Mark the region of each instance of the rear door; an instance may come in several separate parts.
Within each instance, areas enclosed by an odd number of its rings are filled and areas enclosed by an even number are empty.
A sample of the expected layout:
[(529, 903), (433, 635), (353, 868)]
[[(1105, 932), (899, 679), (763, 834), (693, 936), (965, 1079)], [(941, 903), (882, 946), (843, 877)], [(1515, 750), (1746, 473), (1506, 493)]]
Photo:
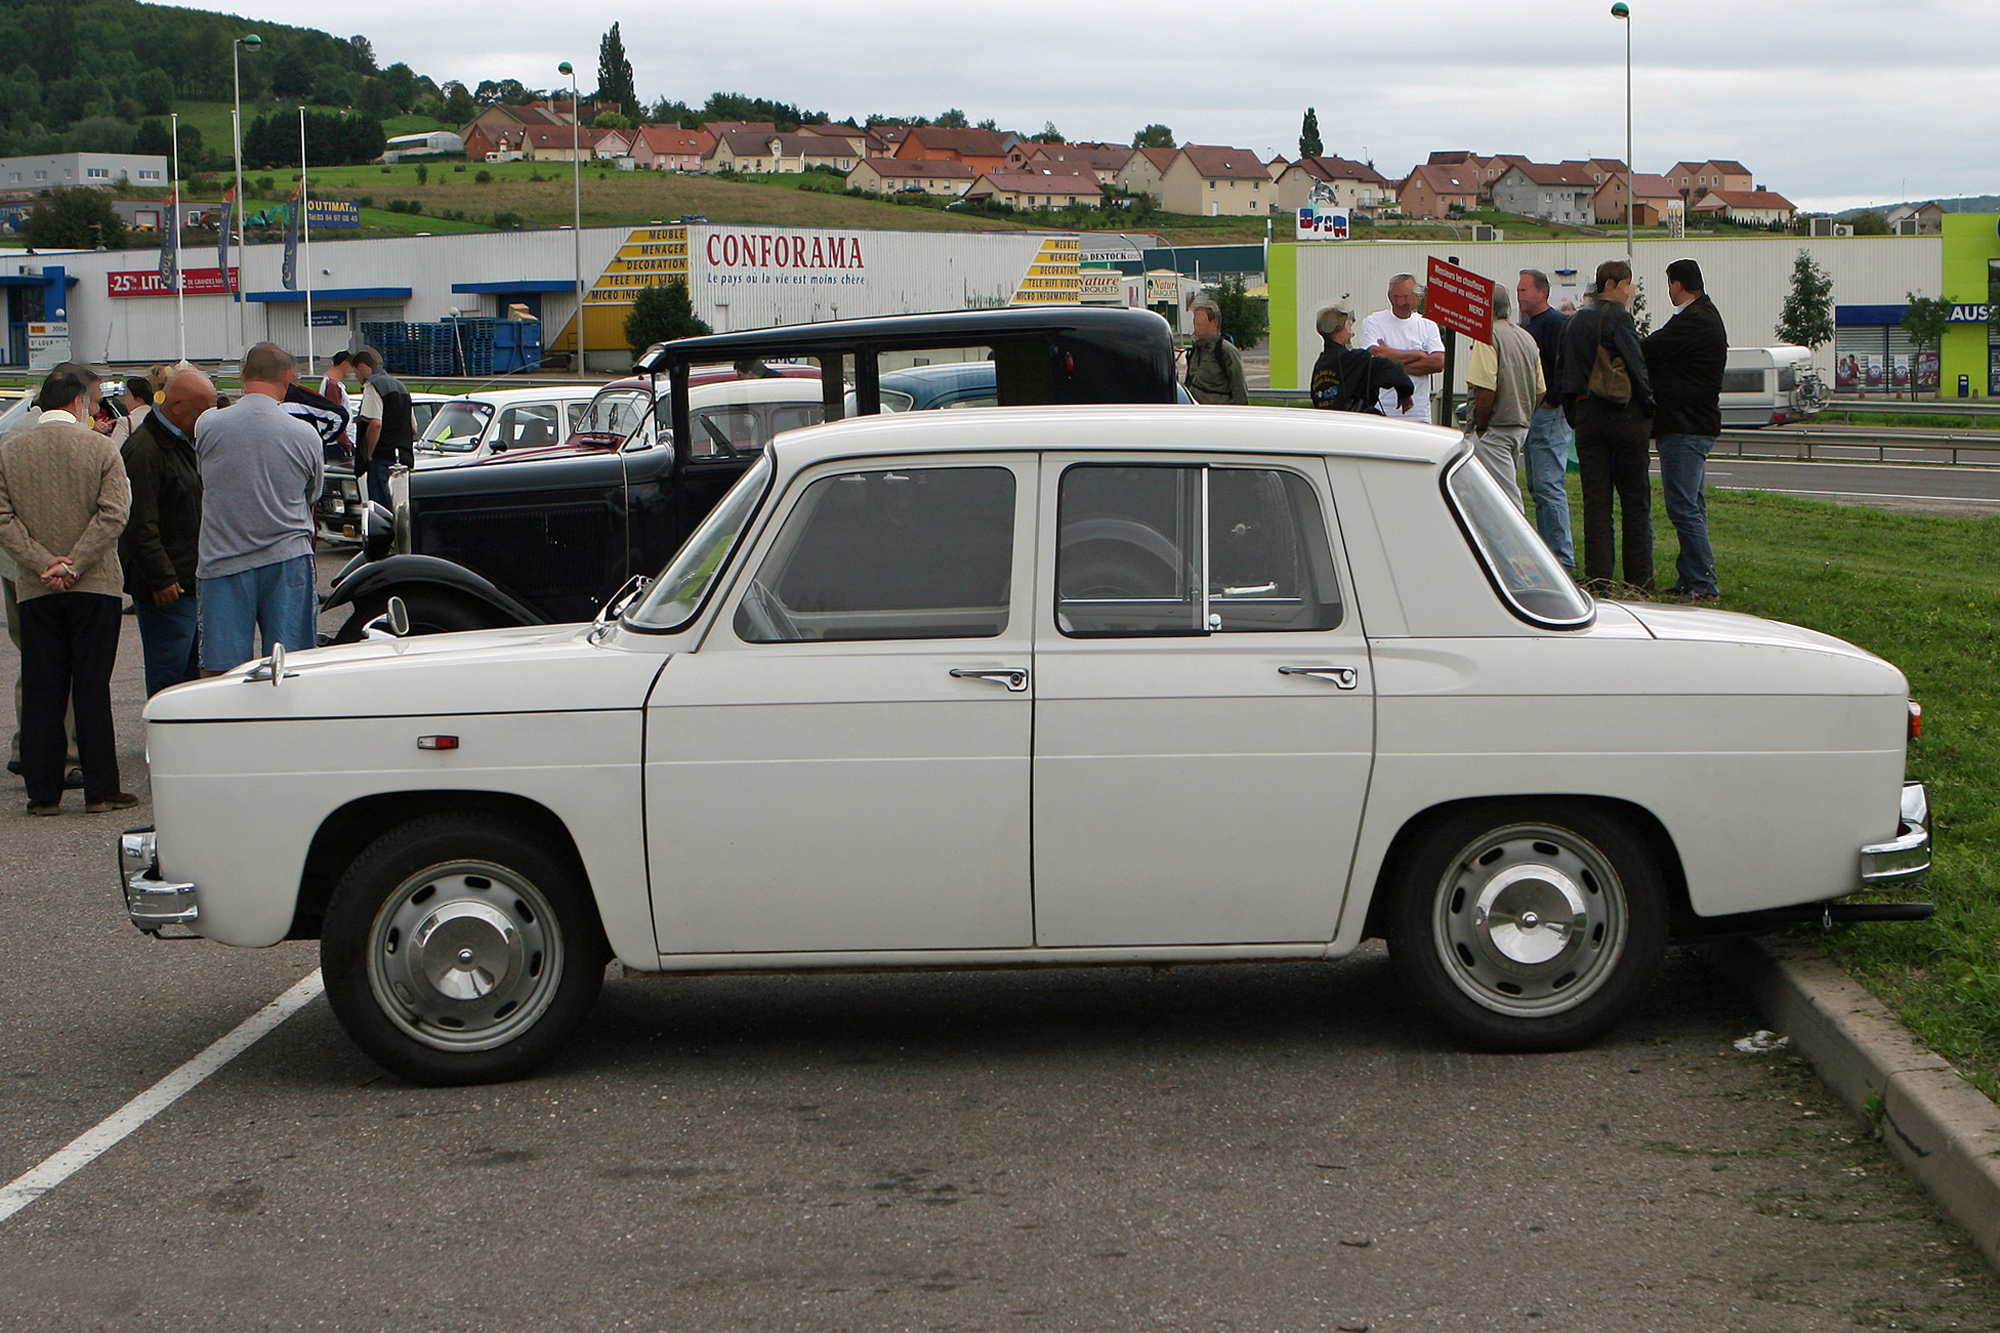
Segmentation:
[(1331, 939), (1367, 790), (1374, 740), (1373, 686), (1366, 639), (1349, 600), (1324, 466), (1319, 459), (1229, 458), (1191, 466), (1185, 460), (1051, 455), (1043, 461), (1035, 666), (1034, 865), (1037, 944), (1046, 947), (1291, 943)]

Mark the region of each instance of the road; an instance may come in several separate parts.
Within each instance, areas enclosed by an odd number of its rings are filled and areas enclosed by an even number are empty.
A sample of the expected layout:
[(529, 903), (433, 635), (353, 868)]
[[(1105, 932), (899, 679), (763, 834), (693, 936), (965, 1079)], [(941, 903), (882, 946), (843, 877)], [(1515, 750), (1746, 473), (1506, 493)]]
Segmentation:
[(1710, 458), (1707, 474), (1710, 487), (1729, 490), (1764, 490), (1839, 503), (1865, 505), (1893, 511), (1979, 517), (2000, 513), (2000, 467), (1880, 464), (1864, 462), (1814, 462), (1739, 458), (1719, 453)]
[[(0, 1226), (0, 1329), (936, 1329), (1713, 1329), (2000, 1328), (2000, 1280), (1793, 1056), (1732, 1047), (1757, 1025), (1748, 1007), (1695, 957), (1678, 953), (1643, 1012), (1601, 1047), (1539, 1058), (1464, 1054), (1405, 1007), (1378, 949), (1341, 964), (940, 975), (612, 980), (580, 1039), (540, 1077), (508, 1086), (436, 1091), (405, 1086), (358, 1055), (319, 998), (180, 1100)], [(8, 867), (0, 1016), (0, 1181), (30, 1170), (312, 971), (312, 944), (251, 951), (145, 940), (125, 924), (113, 894), (112, 835), (151, 814), (27, 819), (18, 777), (0, 786), (0, 860)], [(127, 786), (143, 795), (137, 634), (127, 620), (116, 693)]]

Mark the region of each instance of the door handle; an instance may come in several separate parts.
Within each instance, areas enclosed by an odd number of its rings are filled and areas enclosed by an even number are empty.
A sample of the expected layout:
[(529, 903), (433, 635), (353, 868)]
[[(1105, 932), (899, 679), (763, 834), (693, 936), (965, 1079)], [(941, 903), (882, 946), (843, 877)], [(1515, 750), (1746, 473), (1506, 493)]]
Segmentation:
[(1010, 692), (1024, 692), (1028, 685), (1028, 671), (1022, 668), (966, 669), (954, 668), (949, 673), (953, 678), (966, 679), (977, 679), (1003, 685)]
[(1345, 667), (1319, 667), (1282, 665), (1278, 668), (1281, 674), (1303, 676), (1333, 682), (1340, 690), (1349, 691), (1356, 689), (1358, 685), (1358, 673), (1356, 669)]

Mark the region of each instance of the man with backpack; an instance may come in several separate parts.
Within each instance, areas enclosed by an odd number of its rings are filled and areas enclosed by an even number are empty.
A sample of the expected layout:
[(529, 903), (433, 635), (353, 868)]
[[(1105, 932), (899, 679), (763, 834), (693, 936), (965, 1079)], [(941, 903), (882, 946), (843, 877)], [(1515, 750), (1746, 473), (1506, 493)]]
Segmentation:
[(1380, 400), (1384, 393), (1394, 393), (1399, 410), (1407, 416), (1413, 403), (1414, 383), (1401, 364), (1363, 349), (1353, 349), (1350, 345), (1356, 326), (1354, 311), (1342, 302), (1319, 311), (1315, 325), (1323, 340), (1323, 349), (1314, 366), (1310, 382), (1311, 404), (1319, 409), (1383, 415)]

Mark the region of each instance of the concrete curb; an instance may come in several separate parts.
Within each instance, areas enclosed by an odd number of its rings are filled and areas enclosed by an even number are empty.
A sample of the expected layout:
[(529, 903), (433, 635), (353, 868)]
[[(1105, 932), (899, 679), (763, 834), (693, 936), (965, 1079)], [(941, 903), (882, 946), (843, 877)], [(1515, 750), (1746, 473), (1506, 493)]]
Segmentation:
[(1716, 945), (1708, 954), (1713, 965), (1747, 991), (1773, 1030), (1789, 1036), (1836, 1094), (1854, 1111), (1881, 1124), (1883, 1141), (1953, 1220), (1966, 1229), (1989, 1261), (2000, 1267), (2000, 1108), (1906, 1029), (1888, 1009), (1835, 962), (1800, 944), (1743, 940)]

